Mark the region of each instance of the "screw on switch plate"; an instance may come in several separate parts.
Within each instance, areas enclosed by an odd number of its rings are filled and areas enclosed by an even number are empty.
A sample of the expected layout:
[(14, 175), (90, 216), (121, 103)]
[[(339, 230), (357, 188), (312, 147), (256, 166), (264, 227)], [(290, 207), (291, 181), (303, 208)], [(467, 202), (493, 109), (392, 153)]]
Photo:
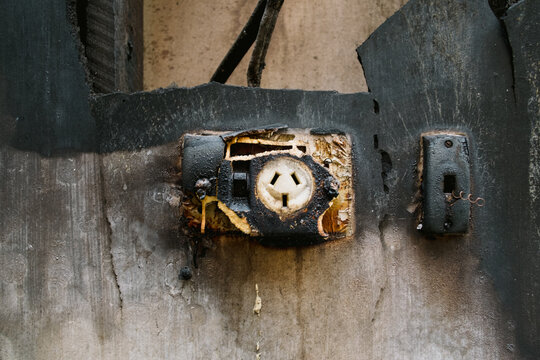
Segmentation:
[(464, 134), (450, 133), (430, 133), (423, 134), (421, 139), (422, 155), (421, 183), (423, 196), (421, 228), (424, 232), (432, 234), (460, 234), (468, 232), (471, 206), (470, 201), (461, 201), (464, 194), (470, 194), (471, 190), (469, 155), (469, 147), (467, 138)]
[(184, 215), (193, 226), (199, 224), (201, 231), (227, 232), (236, 230), (259, 238), (261, 242), (273, 245), (303, 245), (352, 234), (352, 168), (350, 140), (345, 134), (312, 133), (308, 130), (270, 126), (232, 133), (186, 134), (183, 139), (182, 175), (185, 192), (192, 195), (183, 205)]

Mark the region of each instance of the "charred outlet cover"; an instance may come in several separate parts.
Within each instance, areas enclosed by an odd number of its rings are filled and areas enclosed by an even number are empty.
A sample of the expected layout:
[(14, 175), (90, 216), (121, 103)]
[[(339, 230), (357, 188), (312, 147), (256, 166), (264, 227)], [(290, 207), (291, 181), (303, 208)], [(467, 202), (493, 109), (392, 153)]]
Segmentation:
[(343, 133), (314, 134), (308, 130), (288, 129), (283, 126), (271, 126), (264, 130), (206, 135), (186, 134), (183, 139), (182, 170), (184, 188), (189, 195), (183, 208), (185, 216), (193, 226), (200, 227), (200, 231), (228, 232), (235, 230), (254, 237), (263, 244), (278, 246), (307, 245), (350, 235), (353, 203), (351, 174), (352, 170), (349, 138)]

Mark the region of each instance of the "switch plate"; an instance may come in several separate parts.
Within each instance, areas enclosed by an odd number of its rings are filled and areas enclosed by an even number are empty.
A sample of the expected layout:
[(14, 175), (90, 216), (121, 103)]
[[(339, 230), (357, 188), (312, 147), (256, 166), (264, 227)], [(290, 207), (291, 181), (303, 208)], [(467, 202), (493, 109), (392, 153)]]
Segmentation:
[(423, 134), (421, 142), (423, 159), (422, 164), (422, 185), (423, 200), (422, 231), (432, 234), (462, 234), (468, 232), (469, 226), (471, 203), (458, 197), (468, 196), (471, 192), (469, 153), (468, 138), (463, 134), (449, 133), (435, 133)]

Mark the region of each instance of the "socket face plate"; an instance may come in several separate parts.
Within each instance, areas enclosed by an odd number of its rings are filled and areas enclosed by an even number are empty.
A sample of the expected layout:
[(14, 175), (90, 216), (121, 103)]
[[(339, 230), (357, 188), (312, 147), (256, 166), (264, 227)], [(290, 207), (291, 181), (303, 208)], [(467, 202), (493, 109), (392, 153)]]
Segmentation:
[[(309, 243), (353, 235), (353, 207), (351, 143), (349, 135), (334, 133), (316, 133), (306, 129), (270, 128), (231, 133), (205, 132), (197, 134), (187, 134), (182, 138), (184, 156), (182, 168), (186, 198), (183, 204), (183, 215), (195, 229), (223, 233), (240, 231), (251, 236), (283, 238), (300, 235), (310, 238)], [(197, 145), (197, 150), (189, 149), (192, 144)], [(199, 188), (201, 184), (206, 184), (203, 190)], [(221, 140), (224, 146), (216, 146)], [(211, 164), (211, 172), (206, 164)]]
[(290, 157), (282, 157), (270, 161), (266, 164), (258, 175), (256, 181), (256, 195), (267, 208), (279, 214), (291, 214), (305, 207), (312, 198), (315, 189), (314, 178), (309, 168), (302, 162)]

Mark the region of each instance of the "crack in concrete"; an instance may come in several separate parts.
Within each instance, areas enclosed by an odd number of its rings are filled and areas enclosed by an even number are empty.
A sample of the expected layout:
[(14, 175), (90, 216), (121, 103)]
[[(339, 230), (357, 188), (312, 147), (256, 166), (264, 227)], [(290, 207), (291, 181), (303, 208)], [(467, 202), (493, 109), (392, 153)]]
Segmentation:
[(387, 225), (389, 221), (389, 214), (385, 213), (382, 218), (379, 222), (378, 228), (379, 230), (379, 237), (383, 250), (386, 250), (385, 238), (384, 235), (384, 229)]
[(506, 47), (509, 54), (511, 71), (512, 77), (512, 84), (511, 86), (514, 103), (516, 106), (517, 104), (516, 83), (516, 78), (514, 61), (514, 57), (512, 45), (510, 41), (510, 40), (506, 24), (504, 21), (504, 17), (499, 18), (499, 19), (504, 35)]
[(301, 329), (300, 334), (300, 359), (305, 359), (307, 354), (306, 347), (305, 328), (304, 324), (305, 322), (304, 318), (302, 314), (302, 285), (303, 281), (302, 266), (303, 259), (302, 252), (302, 248), (297, 248), (295, 252), (295, 278), (297, 295), (296, 312), (296, 317), (298, 325)]
[[(373, 324), (377, 320), (381, 312), (381, 305), (384, 299), (385, 290), (388, 285), (388, 275), (386, 269), (386, 262), (387, 261), (383, 260), (385, 269), (384, 280), (384, 284), (380, 288), (379, 293), (376, 300), (371, 321)], [(379, 238), (383, 252), (383, 257), (385, 257), (386, 249), (384, 230), (388, 224), (389, 220), (389, 215), (385, 213), (380, 221), (378, 226), (379, 232)]]
[(379, 294), (376, 301), (374, 310), (373, 315), (371, 321), (372, 323), (376, 321), (378, 318), (381, 311), (380, 307), (383, 300), (386, 287), (388, 281), (386, 276), (385, 284), (380, 288)]
[(119, 299), (119, 306), (122, 313), (123, 307), (123, 296), (121, 288), (119, 284), (118, 273), (116, 269), (114, 255), (112, 249), (112, 225), (108, 216), (107, 211), (107, 202), (105, 190), (105, 181), (103, 171), (104, 165), (102, 156), (99, 156), (99, 162), (100, 192), (102, 200), (102, 215), (105, 221), (107, 229), (107, 252), (109, 253), (112, 273), (118, 293)]

